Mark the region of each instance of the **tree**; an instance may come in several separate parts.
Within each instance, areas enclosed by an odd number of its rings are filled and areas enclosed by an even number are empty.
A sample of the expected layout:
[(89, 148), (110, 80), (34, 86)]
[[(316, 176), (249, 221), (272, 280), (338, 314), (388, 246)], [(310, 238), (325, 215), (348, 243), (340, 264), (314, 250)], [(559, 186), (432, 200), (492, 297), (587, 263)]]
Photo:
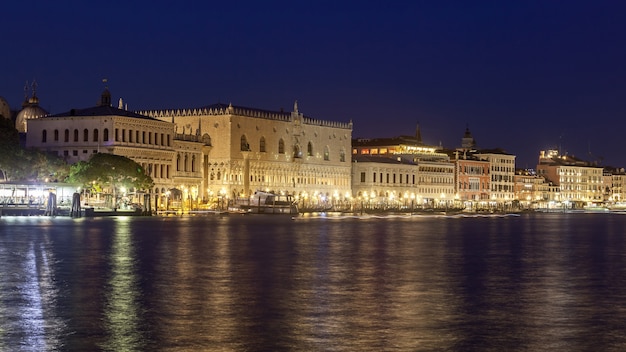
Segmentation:
[(10, 119), (2, 118), (0, 121), (0, 170), (4, 181), (9, 181), (13, 173), (19, 169), (23, 165), (20, 155), (22, 150), (19, 144), (19, 134)]
[(143, 167), (131, 159), (117, 155), (105, 153), (97, 153), (92, 156), (88, 162), (81, 161), (71, 165), (68, 182), (82, 184), (86, 189), (90, 189), (96, 191), (103, 188), (109, 187), (115, 190), (115, 188), (124, 187), (128, 189), (134, 188), (138, 190), (147, 190), (152, 188), (154, 183), (151, 177), (146, 174)]

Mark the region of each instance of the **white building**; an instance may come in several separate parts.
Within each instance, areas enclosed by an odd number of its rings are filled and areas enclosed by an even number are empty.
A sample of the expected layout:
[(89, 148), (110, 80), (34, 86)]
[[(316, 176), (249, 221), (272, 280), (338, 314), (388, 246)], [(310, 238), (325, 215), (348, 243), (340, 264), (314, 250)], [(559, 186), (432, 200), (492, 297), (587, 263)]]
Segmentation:
[(98, 106), (84, 109), (73, 109), (67, 112), (35, 119), (27, 120), (28, 131), (25, 146), (57, 154), (62, 157), (69, 163), (88, 160), (94, 153), (108, 153), (127, 157), (140, 164), (153, 179), (156, 187), (149, 192), (160, 198), (173, 188), (185, 193), (185, 198), (197, 198), (203, 188), (202, 166), (204, 145), (196, 135), (182, 135), (176, 133), (174, 124), (111, 106), (111, 97), (109, 91), (105, 89)]
[(508, 154), (501, 150), (497, 149), (493, 150), (480, 150), (473, 154), (480, 159), (489, 161), (490, 173), (490, 187), (491, 185), (490, 197), (492, 202), (504, 204), (509, 204), (515, 200), (515, 155)]

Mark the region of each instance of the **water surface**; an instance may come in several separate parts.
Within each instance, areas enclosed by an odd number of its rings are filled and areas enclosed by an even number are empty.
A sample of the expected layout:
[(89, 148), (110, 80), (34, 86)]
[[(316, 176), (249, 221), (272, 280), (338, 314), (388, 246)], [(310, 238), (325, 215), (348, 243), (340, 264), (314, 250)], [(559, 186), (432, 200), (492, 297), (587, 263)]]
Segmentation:
[(0, 217), (0, 351), (512, 351), (626, 351), (626, 216), (610, 214), (540, 214), (498, 218), (450, 218), (428, 217), (369, 219), (301, 218), (294, 220), (285, 216), (223, 216), (127, 218), (86, 218)]

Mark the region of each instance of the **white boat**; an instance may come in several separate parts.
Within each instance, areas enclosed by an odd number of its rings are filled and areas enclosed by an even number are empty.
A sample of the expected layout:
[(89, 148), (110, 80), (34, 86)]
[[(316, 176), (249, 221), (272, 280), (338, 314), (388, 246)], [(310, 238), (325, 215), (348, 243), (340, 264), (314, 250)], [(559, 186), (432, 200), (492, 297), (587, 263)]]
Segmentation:
[(298, 208), (292, 196), (276, 194), (268, 192), (257, 191), (249, 198), (239, 199), (235, 200), (233, 210), (253, 214), (298, 214)]

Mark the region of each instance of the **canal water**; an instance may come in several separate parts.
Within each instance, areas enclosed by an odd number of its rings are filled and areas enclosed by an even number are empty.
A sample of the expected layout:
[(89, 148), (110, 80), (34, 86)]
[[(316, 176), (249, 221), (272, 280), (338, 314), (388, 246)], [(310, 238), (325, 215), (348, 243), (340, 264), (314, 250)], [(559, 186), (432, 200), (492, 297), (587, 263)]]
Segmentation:
[(84, 218), (0, 217), (0, 351), (626, 351), (626, 216), (614, 214), (530, 214), (517, 217), (461, 217), (359, 218), (264, 216), (224, 216)]

